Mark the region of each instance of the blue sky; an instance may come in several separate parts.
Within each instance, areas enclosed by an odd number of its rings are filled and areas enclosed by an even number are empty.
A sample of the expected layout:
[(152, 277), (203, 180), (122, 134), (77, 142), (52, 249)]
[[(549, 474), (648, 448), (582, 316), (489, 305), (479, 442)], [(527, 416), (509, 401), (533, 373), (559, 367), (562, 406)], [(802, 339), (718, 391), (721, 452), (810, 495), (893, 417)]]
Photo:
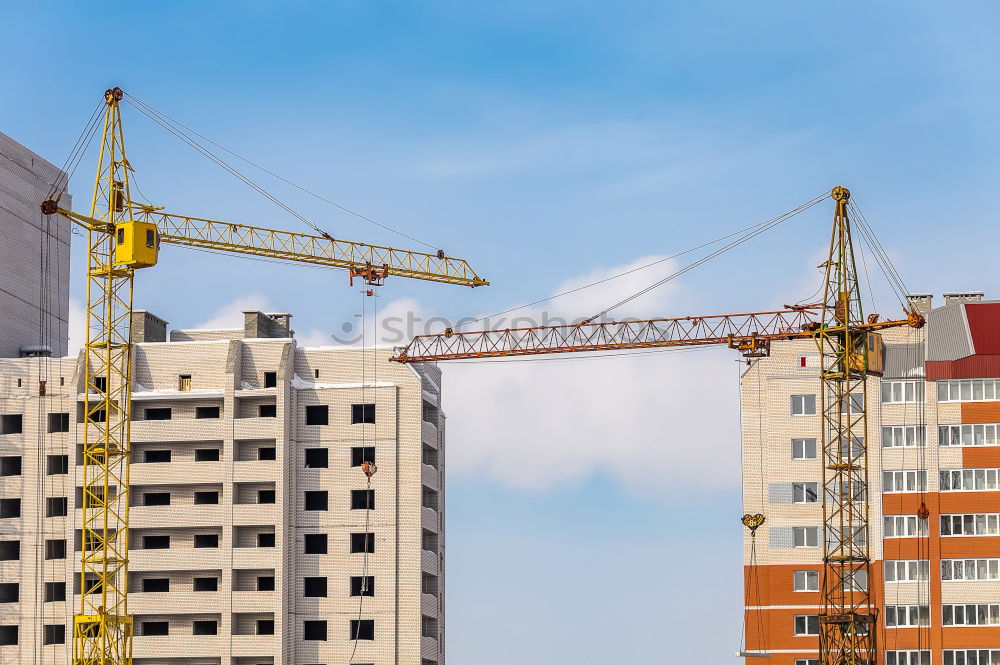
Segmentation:
[[(373, 2), (63, 3), (16, 3), (5, 9), (0, 130), (60, 164), (104, 88), (117, 84), (169, 115), (301, 184), (473, 263), (494, 286), (475, 290), (396, 281), (381, 290), (380, 311), (456, 317), (495, 312), (667, 255), (783, 212), (839, 183), (850, 187), (912, 291), (974, 290), (1000, 294), (1000, 268), (992, 238), (998, 208), (993, 185), (1000, 176), (995, 28), (1000, 10), (993, 3), (842, 3), (834, 9), (802, 3)], [(740, 588), (737, 364), (724, 350), (651, 357), (446, 367), (449, 423), (449, 653), (456, 663), (670, 661), (689, 655), (704, 663), (728, 663), (739, 639)], [(137, 303), (181, 327), (224, 320), (248, 304), (291, 312), (301, 336), (323, 342), (359, 311), (362, 299), (341, 274), (166, 249), (160, 266), (138, 277)], [(655, 316), (765, 309), (813, 292), (831, 209), (825, 204), (616, 313)], [(128, 152), (144, 194), (178, 212), (295, 229), (301, 225), (126, 108)], [(275, 194), (338, 237), (407, 247), (413, 244), (262, 177)], [(667, 262), (631, 278), (526, 310), (529, 315), (587, 316), (682, 264)], [(94, 160), (88, 156), (72, 184), (83, 208)], [(873, 274), (877, 306), (887, 315), (899, 309)], [(710, 594), (690, 594), (694, 580), (709, 586)]]

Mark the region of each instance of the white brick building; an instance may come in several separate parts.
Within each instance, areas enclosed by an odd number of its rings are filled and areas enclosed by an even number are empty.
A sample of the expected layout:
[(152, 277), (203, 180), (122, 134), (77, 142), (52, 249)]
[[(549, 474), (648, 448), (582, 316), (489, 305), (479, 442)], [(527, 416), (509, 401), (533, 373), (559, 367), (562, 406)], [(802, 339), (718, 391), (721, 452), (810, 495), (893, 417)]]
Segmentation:
[[(440, 375), (436, 368), (389, 363), (389, 349), (301, 348), (288, 333), (288, 318), (248, 311), (242, 331), (174, 331), (167, 343), (165, 322), (141, 311), (134, 320), (135, 362), (132, 436), (129, 611), (135, 616), (134, 658), (137, 665), (374, 664), (427, 665), (444, 662), (444, 418), (440, 408)], [(0, 663), (70, 663), (72, 615), (78, 610), (80, 530), (82, 380), (78, 358), (0, 358)], [(379, 467), (369, 490), (360, 463), (372, 457)]]

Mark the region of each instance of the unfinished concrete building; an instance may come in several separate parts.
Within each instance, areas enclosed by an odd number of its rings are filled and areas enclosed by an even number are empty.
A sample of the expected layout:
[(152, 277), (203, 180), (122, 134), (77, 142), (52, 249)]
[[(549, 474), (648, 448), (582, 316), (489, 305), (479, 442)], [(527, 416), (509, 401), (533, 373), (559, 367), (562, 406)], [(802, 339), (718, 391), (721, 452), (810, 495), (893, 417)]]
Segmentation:
[[(166, 322), (145, 311), (134, 313), (135, 363), (132, 429), (129, 610), (135, 617), (134, 657), (137, 665), (443, 664), (444, 658), (444, 417), (440, 407), (440, 374), (433, 368), (388, 363), (389, 349), (302, 348), (291, 334), (289, 316), (247, 312), (244, 329), (172, 331), (168, 341)], [(85, 395), (78, 357), (0, 359), (0, 663), (71, 663), (71, 627), (80, 592), (95, 586), (79, 579), (80, 431)], [(370, 484), (360, 465), (367, 459), (378, 465)]]

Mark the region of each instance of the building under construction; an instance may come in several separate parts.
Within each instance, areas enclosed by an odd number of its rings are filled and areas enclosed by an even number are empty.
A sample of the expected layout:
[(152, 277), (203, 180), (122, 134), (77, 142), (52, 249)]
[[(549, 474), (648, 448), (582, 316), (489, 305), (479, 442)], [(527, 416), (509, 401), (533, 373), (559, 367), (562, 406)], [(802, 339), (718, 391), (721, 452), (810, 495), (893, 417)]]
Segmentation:
[[(290, 327), (290, 316), (247, 311), (242, 329), (167, 331), (167, 323), (149, 312), (131, 314), (133, 368), (131, 437), (128, 605), (134, 628), (133, 662), (139, 665), (232, 665), (338, 663), (444, 663), (444, 416), (440, 409), (440, 374), (432, 367), (411, 368), (386, 362), (389, 350), (299, 346)], [(26, 234), (4, 252), (5, 275), (13, 264), (42, 295), (0, 292), (0, 322), (16, 319), (28, 305), (34, 312), (34, 334), (3, 329), (6, 358), (0, 358), (0, 663), (71, 663), (74, 619), (82, 594), (100, 593), (99, 581), (80, 574), (83, 440), (84, 410), (93, 410), (95, 388), (83, 381), (84, 354), (61, 357), (66, 347), (66, 252), (38, 262), (40, 238)], [(4, 189), (4, 216), (25, 198), (43, 199), (58, 170), (35, 157), (17, 166), (36, 169), (45, 184), (9, 203)], [(4, 220), (4, 227), (22, 227), (24, 219)], [(40, 313), (56, 322), (38, 327)], [(64, 283), (49, 295), (58, 273)]]
[[(983, 301), (983, 293), (946, 293), (942, 307), (932, 307), (932, 295), (910, 295), (910, 302), (928, 318), (924, 329), (900, 328), (883, 331), (882, 372), (868, 374), (868, 497), (871, 552), (870, 579), (854, 579), (853, 584), (867, 587), (877, 612), (878, 661), (891, 665), (1000, 665), (1000, 387), (1000, 301)], [(817, 389), (821, 361), (814, 342), (794, 341), (773, 343), (769, 357), (754, 359), (741, 379), (744, 511), (766, 515), (766, 522), (745, 543), (745, 585), (747, 663), (765, 656), (776, 665), (816, 665), (823, 580), (822, 462), (820, 401)], [(840, 408), (845, 413), (856, 405), (845, 403)]]

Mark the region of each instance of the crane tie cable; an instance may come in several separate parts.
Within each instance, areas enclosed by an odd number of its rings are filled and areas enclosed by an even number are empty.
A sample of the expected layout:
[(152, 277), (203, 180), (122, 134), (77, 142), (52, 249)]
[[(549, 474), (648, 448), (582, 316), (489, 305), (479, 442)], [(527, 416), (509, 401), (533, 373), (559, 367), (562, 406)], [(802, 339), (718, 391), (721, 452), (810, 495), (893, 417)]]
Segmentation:
[(789, 211), (771, 219), (754, 228), (754, 230), (743, 235), (679, 270), (623, 299), (581, 322), (586, 324), (602, 317), (611, 311), (634, 300), (685, 273), (709, 261), (751, 239), (758, 236), (817, 204), (827, 198), (829, 194), (823, 194)]

